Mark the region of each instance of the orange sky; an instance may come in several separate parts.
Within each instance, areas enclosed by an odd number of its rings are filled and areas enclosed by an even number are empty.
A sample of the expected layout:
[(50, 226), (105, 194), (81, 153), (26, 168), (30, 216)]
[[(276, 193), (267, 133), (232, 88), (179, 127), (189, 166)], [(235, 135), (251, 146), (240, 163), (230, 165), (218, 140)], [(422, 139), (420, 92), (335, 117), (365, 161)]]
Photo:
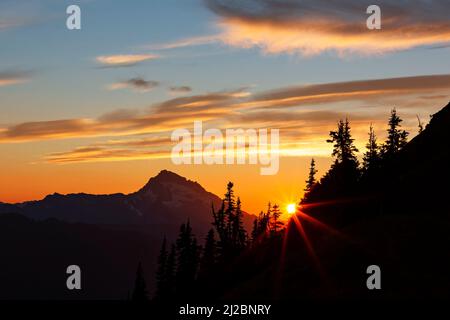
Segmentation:
[[(235, 183), (236, 194), (240, 196), (245, 210), (256, 213), (265, 209), (267, 202), (278, 203), (283, 206), (291, 202), (297, 202), (302, 195), (310, 159), (309, 157), (282, 157), (280, 161), (280, 169), (278, 175), (268, 176), (260, 176), (260, 165), (175, 165), (171, 163), (170, 159), (136, 160), (113, 162), (102, 162), (67, 164), (54, 164), (42, 162), (30, 163), (26, 160), (28, 155), (33, 153), (28, 144), (8, 145), (14, 152), (1, 159), (0, 164), (4, 169), (0, 189), (0, 200), (4, 202), (18, 202), (28, 200), (40, 199), (49, 194), (56, 192), (64, 194), (82, 192), (97, 194), (104, 194), (120, 192), (127, 193), (136, 191), (144, 185), (150, 177), (155, 176), (161, 169), (167, 169), (175, 172), (187, 178), (198, 182), (207, 190), (221, 196), (225, 191), (227, 181), (231, 181)], [(316, 158), (320, 174), (324, 172), (330, 164), (330, 158)]]

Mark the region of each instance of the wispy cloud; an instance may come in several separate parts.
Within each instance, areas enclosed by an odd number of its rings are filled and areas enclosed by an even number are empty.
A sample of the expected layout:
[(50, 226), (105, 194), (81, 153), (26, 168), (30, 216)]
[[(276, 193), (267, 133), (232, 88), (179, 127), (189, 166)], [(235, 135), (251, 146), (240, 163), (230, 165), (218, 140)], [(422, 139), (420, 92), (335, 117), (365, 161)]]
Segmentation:
[(36, 14), (35, 10), (31, 10), (27, 6), (30, 4), (22, 4), (18, 3), (13, 5), (6, 3), (7, 4), (0, 3), (0, 32), (5, 31), (9, 29), (21, 27), (34, 24), (39, 22), (43, 20), (42, 16)]
[(128, 139), (110, 140), (103, 143), (98, 143), (80, 147), (67, 151), (51, 153), (44, 158), (45, 162), (56, 163), (90, 162), (105, 161), (124, 161), (134, 159), (142, 159), (168, 157), (169, 151), (167, 147), (171, 142), (170, 137), (160, 137), (157, 136), (139, 139)]
[(173, 86), (169, 88), (169, 92), (173, 94), (184, 94), (188, 93), (192, 91), (192, 88), (189, 86)]
[(69, 119), (48, 121), (26, 122), (0, 129), (0, 142), (18, 142), (40, 140), (103, 136), (114, 136), (140, 134), (151, 132), (156, 133), (171, 130), (175, 127), (190, 125), (195, 120), (208, 121), (223, 117), (230, 112), (224, 107), (237, 91), (213, 93), (188, 97), (175, 98), (151, 106), (145, 111), (121, 109), (104, 114), (94, 119)]
[(0, 87), (18, 84), (26, 82), (30, 80), (31, 74), (28, 72), (0, 72)]
[(365, 80), (297, 86), (259, 92), (252, 94), (245, 88), (229, 91), (217, 92), (172, 98), (162, 102), (153, 104), (144, 110), (132, 109), (119, 109), (92, 119), (72, 119), (48, 121), (27, 122), (0, 129), (0, 143), (68, 138), (112, 136), (128, 136), (138, 134), (166, 134), (177, 128), (189, 128), (194, 120), (202, 120), (207, 126), (219, 128), (233, 126), (272, 127), (293, 130), (299, 126), (313, 127), (327, 123), (334, 125), (331, 120), (351, 110), (351, 115), (356, 120), (366, 121), (370, 118), (375, 119), (380, 115), (380, 119), (393, 102), (404, 110), (411, 109), (414, 122), (418, 102), (424, 111), (431, 107), (439, 107), (449, 99), (450, 75), (431, 75), (426, 76)]
[(163, 50), (180, 48), (192, 46), (204, 45), (214, 43), (221, 41), (221, 35), (207, 35), (205, 36), (201, 36), (186, 38), (171, 42), (156, 44), (151, 44), (143, 47), (151, 50)]
[(44, 5), (38, 1), (16, 1), (2, 0), (0, 3), (0, 32), (22, 27), (30, 27), (51, 21), (54, 17), (46, 10)]
[(91, 120), (83, 119), (69, 119), (65, 120), (41, 121), (20, 123), (7, 128), (6, 130), (0, 131), (0, 142), (28, 141), (33, 140), (51, 139), (64, 138), (76, 136), (95, 135), (95, 130), (91, 127), (92, 122)]
[(125, 161), (142, 159), (161, 158), (166, 158), (168, 154), (167, 152), (152, 151), (144, 150), (116, 149), (94, 148), (82, 148), (70, 151), (51, 154), (45, 157), (45, 161), (52, 163), (68, 163), (91, 162), (114, 161)]
[(140, 77), (136, 77), (138, 78), (132, 78), (127, 80), (114, 83), (107, 86), (108, 91), (109, 90), (116, 90), (129, 88), (137, 92), (141, 92), (141, 93), (150, 91), (151, 90), (159, 85), (159, 82), (157, 81), (150, 80), (146, 80)]
[(160, 55), (150, 54), (125, 54), (123, 55), (114, 55), (100, 56), (96, 57), (96, 61), (102, 65), (108, 67), (121, 67), (132, 66), (145, 61), (160, 58)]
[(431, 75), (410, 77), (364, 80), (308, 85), (296, 86), (267, 91), (256, 94), (248, 101), (244, 102), (247, 107), (260, 108), (267, 108), (294, 107), (304, 105), (311, 105), (345, 101), (369, 101), (373, 99), (402, 96), (421, 93), (438, 92), (450, 89), (450, 75)]
[[(347, 116), (344, 112), (328, 111), (300, 111), (298, 112), (278, 112), (270, 113), (269, 118), (262, 112), (248, 115), (237, 115), (229, 119), (234, 127), (245, 128), (253, 128), (263, 124), (282, 129), (282, 139), (280, 147), (281, 156), (319, 155), (324, 155), (329, 153), (324, 142), (326, 137), (326, 133), (333, 129), (336, 119), (341, 119)], [(171, 149), (173, 142), (170, 137), (170, 131), (159, 135), (136, 139), (119, 139), (78, 147), (68, 151), (52, 153), (44, 157), (45, 162), (62, 164), (80, 162), (123, 161), (145, 159), (166, 159), (171, 157)], [(377, 115), (373, 113), (369, 115), (355, 115), (351, 116), (353, 130), (360, 136), (365, 135), (369, 122), (375, 123), (386, 116), (386, 114)], [(212, 141), (204, 138), (202, 146), (206, 146)], [(215, 143), (221, 142), (225, 143), (224, 139), (214, 139)], [(185, 128), (191, 127), (192, 123)]]
[(184, 46), (201, 44), (205, 41), (218, 41), (232, 46), (244, 48), (257, 47), (269, 54), (277, 54), (284, 53), (309, 56), (332, 50), (340, 55), (351, 53), (370, 55), (409, 49), (415, 47), (448, 44), (450, 40), (450, 20), (448, 16), (450, 4), (447, 0), (412, 0), (406, 5), (403, 1), (389, 0), (381, 0), (376, 3), (382, 9), (382, 30), (371, 31), (366, 28), (366, 8), (374, 2), (367, 0), (344, 0), (340, 1), (312, 0), (295, 1), (287, 0), (250, 0), (245, 2), (216, 0), (206, 0), (208, 7), (219, 16), (218, 25), (223, 31), (214, 36), (208, 36), (202, 41), (202, 37), (181, 40), (168, 47), (176, 47), (177, 43)]
[(3, 19), (0, 16), (0, 31), (15, 27), (22, 25), (22, 23), (21, 22), (9, 20)]

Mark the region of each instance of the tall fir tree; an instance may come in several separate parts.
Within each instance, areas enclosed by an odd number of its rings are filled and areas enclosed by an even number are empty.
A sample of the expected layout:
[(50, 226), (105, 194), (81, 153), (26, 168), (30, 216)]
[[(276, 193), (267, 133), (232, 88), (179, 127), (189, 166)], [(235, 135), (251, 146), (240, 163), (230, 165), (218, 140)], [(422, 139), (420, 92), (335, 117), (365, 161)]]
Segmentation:
[(300, 203), (303, 205), (309, 203), (326, 199), (333, 199), (350, 196), (355, 190), (361, 174), (358, 161), (356, 155), (357, 149), (354, 144), (354, 139), (352, 138), (350, 124), (347, 118), (344, 120), (339, 120), (337, 126), (337, 130), (329, 132), (330, 138), (326, 141), (333, 144), (333, 148), (332, 155), (335, 159), (329, 171), (321, 178), (320, 182), (316, 183), (313, 189), (306, 193)]
[(168, 260), (167, 243), (166, 238), (164, 237), (158, 258), (158, 265), (156, 275), (156, 297), (159, 298), (164, 298), (167, 294), (167, 273), (166, 275), (167, 267), (167, 258)]
[(181, 224), (179, 236), (176, 242), (177, 256), (176, 285), (177, 294), (182, 297), (189, 295), (189, 293), (193, 291), (193, 287), (198, 267), (198, 255), (199, 255), (197, 242), (192, 232), (192, 230), (189, 219), (186, 224)]
[(225, 202), (226, 201), (222, 200), (221, 205), (221, 207), (216, 211), (212, 205), (213, 223), (213, 225), (215, 228), (219, 237), (217, 245), (221, 256), (224, 256), (226, 252), (227, 248), (228, 240), (228, 233), (226, 221), (225, 210)]
[(313, 157), (311, 160), (308, 178), (306, 181), (306, 186), (304, 191), (307, 192), (309, 192), (312, 188), (316, 182), (315, 175), (318, 171), (317, 172), (315, 164), (315, 160)]
[(369, 139), (367, 145), (366, 143), (366, 148), (367, 150), (364, 155), (363, 160), (363, 167), (365, 171), (366, 172), (367, 172), (375, 168), (379, 165), (380, 158), (379, 147), (377, 143), (377, 138), (373, 127), (371, 123), (369, 131)]
[(267, 210), (265, 215), (270, 218), (272, 211), (272, 206), (271, 202), (268, 202), (267, 206)]
[(213, 229), (210, 229), (205, 239), (205, 244), (204, 246), (199, 268), (199, 279), (205, 278), (210, 275), (216, 264), (217, 260), (217, 250), (215, 238), (215, 234)]
[[(254, 242), (258, 239), (259, 233), (259, 219), (257, 218), (255, 218), (253, 222), (253, 226), (251, 234), (251, 238), (252, 242)], [(261, 211), (260, 216), (262, 213)]]
[[(270, 213), (268, 214), (261, 211), (258, 216), (254, 221), (252, 233), (252, 241), (254, 242), (261, 239), (267, 233), (269, 220), (268, 218)], [(271, 209), (269, 206), (269, 211), (271, 211)]]
[(233, 188), (234, 184), (230, 181), (227, 185), (227, 190), (222, 201), (221, 207), (216, 211), (212, 209), (214, 219), (213, 223), (218, 235), (218, 241), (217, 246), (220, 253), (220, 258), (224, 261), (228, 258), (237, 255), (247, 244), (247, 233), (243, 225), (243, 213), (241, 207), (241, 202), (239, 197), (236, 202)]
[(227, 185), (227, 191), (225, 195), (224, 201), (226, 206), (225, 213), (226, 221), (226, 225), (227, 235), (228, 239), (231, 239), (232, 235), (232, 230), (234, 221), (235, 203), (235, 199), (233, 187), (235, 185), (231, 182), (230, 181)]
[(409, 133), (405, 130), (401, 130), (401, 123), (403, 120), (398, 116), (395, 107), (391, 112), (390, 118), (388, 124), (388, 135), (387, 139), (382, 148), (384, 158), (385, 157), (389, 157), (393, 155), (403, 148), (406, 144)]
[(281, 212), (278, 205), (276, 204), (272, 207), (271, 214), (270, 228), (273, 234), (279, 231), (283, 224), (280, 220)]
[(245, 247), (246, 243), (247, 237), (246, 231), (243, 226), (243, 215), (241, 207), (241, 201), (239, 197), (238, 198), (236, 204), (235, 212), (233, 218), (232, 232), (232, 236), (233, 246), (236, 251), (240, 251), (241, 250)]
[(262, 227), (265, 228), (265, 231), (270, 231), (270, 222), (272, 218), (272, 206), (271, 202), (268, 202), (267, 211), (264, 216), (263, 219), (263, 223)]
[(147, 290), (141, 262), (139, 262), (136, 274), (135, 283), (132, 295), (132, 301), (139, 302), (144, 302), (148, 301), (148, 294)]
[(336, 158), (336, 163), (341, 163), (352, 162), (357, 164), (357, 159), (355, 153), (359, 151), (354, 145), (354, 140), (351, 136), (351, 130), (350, 125), (348, 119), (346, 119), (345, 122), (341, 119), (338, 123), (338, 127), (336, 131), (330, 131), (330, 137), (332, 138), (327, 140), (328, 143), (333, 143), (333, 149), (332, 156)]
[(171, 247), (169, 254), (168, 254), (166, 266), (165, 275), (166, 278), (165, 283), (166, 286), (165, 291), (166, 294), (168, 299), (170, 299), (175, 296), (176, 292), (176, 248), (175, 244), (172, 244)]

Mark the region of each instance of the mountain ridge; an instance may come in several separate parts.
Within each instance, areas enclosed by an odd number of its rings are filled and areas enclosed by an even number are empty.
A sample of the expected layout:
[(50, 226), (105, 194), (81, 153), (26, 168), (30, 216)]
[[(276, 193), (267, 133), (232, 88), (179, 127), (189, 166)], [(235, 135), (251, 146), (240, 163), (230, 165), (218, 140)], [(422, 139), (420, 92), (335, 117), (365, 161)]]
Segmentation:
[[(303, 208), (303, 212), (290, 221), (285, 231), (263, 243), (250, 249), (235, 264), (228, 266), (227, 274), (238, 274), (241, 280), (233, 282), (232, 276), (221, 282), (222, 288), (217, 295), (220, 299), (240, 301), (246, 299), (308, 301), (371, 302), (412, 300), (417, 301), (443, 301), (450, 296), (450, 282), (448, 253), (450, 249), (450, 211), (449, 194), (447, 185), (450, 177), (450, 103), (433, 115), (428, 127), (394, 155), (383, 161), (381, 168), (364, 186), (360, 185), (350, 196), (353, 201), (323, 201), (319, 198), (315, 200), (318, 205)], [(367, 281), (371, 264), (380, 267), (382, 290), (368, 290)]]
[[(167, 233), (173, 234), (180, 224), (190, 219), (194, 228), (201, 234), (205, 234), (211, 226), (212, 219), (211, 206), (220, 207), (221, 200), (218, 196), (208, 191), (197, 182), (188, 179), (168, 170), (161, 170), (156, 176), (149, 178), (148, 182), (137, 191), (127, 194), (121, 193), (105, 194), (72, 193), (66, 194), (54, 193), (46, 196), (40, 200), (35, 200), (12, 204), (0, 203), (0, 213), (19, 213), (36, 220), (44, 220), (50, 218), (55, 218), (62, 221), (80, 223), (132, 225), (164, 225), (171, 230)], [(245, 214), (245, 227), (250, 228), (253, 219), (250, 214)]]

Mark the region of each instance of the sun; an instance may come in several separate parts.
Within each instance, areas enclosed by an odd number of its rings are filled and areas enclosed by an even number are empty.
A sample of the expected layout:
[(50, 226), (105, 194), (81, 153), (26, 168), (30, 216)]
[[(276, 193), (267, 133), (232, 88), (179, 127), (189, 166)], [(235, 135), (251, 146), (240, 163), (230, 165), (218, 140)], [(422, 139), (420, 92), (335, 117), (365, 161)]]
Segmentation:
[(296, 205), (295, 203), (291, 203), (287, 205), (287, 213), (290, 214), (294, 214), (296, 211)]

